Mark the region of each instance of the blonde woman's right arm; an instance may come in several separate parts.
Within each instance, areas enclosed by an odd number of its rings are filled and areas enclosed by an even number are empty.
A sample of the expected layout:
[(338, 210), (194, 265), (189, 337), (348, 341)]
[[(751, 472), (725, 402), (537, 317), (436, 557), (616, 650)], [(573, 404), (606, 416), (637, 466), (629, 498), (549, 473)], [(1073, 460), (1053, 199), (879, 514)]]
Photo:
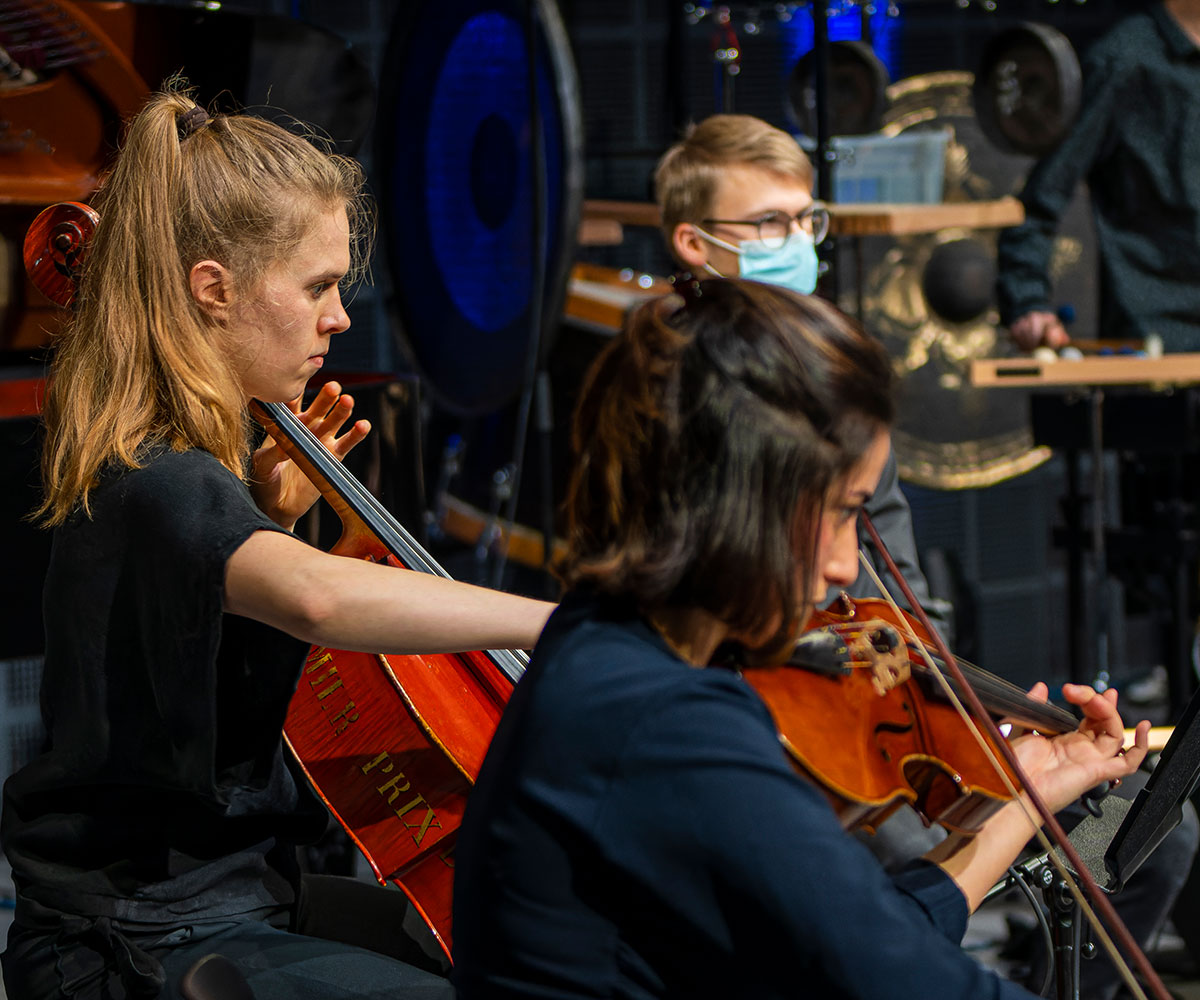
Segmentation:
[(271, 531), (259, 531), (250, 536), (226, 562), (225, 610), (269, 624), (310, 643), (345, 649), (387, 653), (430, 653), (481, 649), (532, 648), (554, 605), (431, 575), (323, 552), (290, 535)]

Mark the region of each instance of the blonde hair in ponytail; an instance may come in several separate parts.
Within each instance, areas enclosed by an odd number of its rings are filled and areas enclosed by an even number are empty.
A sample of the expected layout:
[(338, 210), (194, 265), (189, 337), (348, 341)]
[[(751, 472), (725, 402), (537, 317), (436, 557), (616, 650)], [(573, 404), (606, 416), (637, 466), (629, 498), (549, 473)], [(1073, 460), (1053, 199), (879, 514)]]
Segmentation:
[(170, 81), (130, 123), (122, 150), (93, 203), (102, 216), (86, 260), (73, 320), (57, 346), (44, 416), (47, 432), (42, 464), (45, 499), (36, 513), (49, 525), (61, 523), (77, 506), (88, 512), (88, 494), (110, 462), (137, 468), (144, 445), (162, 443), (176, 450), (204, 449), (241, 476), (249, 450), (247, 405), (222, 331), (192, 298), (188, 275), (193, 264), (209, 258), (233, 273), (239, 295), (251, 295), (268, 268), (297, 249), (317, 215), (345, 207), (350, 223), (356, 275), (361, 274), (367, 254), (372, 218), (358, 163), (327, 151), (275, 124), (246, 115), (204, 115), (178, 81)]

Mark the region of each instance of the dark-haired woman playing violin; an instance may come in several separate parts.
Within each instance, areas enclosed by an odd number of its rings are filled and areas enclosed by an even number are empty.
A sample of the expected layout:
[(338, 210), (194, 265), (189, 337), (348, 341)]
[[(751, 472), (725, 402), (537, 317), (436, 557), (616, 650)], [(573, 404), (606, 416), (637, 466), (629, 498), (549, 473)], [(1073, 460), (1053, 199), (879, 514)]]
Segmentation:
[[(708, 666), (719, 645), (737, 643), (751, 651), (782, 647), (819, 600), (857, 575), (857, 513), (875, 489), (888, 449), (890, 366), (880, 347), (826, 303), (748, 281), (712, 280), (690, 288), (685, 306), (670, 298), (641, 308), (594, 366), (582, 390), (573, 434), (577, 455), (568, 497), (569, 549), (561, 568), (569, 594), (551, 618), (500, 726), (471, 799), (457, 846), (454, 979), (461, 999), (521, 997), (759, 997), (970, 998), (1030, 996), (977, 964), (958, 947), (968, 915), (1026, 843), (1032, 827), (1016, 801), (1003, 806), (972, 839), (956, 837), (892, 878), (841, 828), (823, 792), (792, 770), (767, 709), (738, 673)], [(1069, 685), (1064, 694), (1085, 716), (1077, 731), (1052, 739), (1029, 735), (1013, 741), (1024, 766), (1051, 809), (1061, 807), (1095, 784), (1131, 774), (1145, 755), (1147, 725), (1139, 726), (1136, 747), (1124, 755), (1115, 695)]]

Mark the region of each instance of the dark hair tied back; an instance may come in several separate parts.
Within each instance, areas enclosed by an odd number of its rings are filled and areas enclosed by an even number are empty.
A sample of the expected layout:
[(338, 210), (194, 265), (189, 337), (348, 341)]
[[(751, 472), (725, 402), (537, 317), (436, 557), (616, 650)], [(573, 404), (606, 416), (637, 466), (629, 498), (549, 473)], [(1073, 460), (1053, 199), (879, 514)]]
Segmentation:
[(186, 139), (212, 120), (205, 109), (197, 105), (177, 117), (178, 136), (181, 142)]
[(647, 303), (629, 315), (623, 331), (597, 359), (582, 386), (572, 434), (576, 460), (566, 503), (568, 551), (557, 568), (565, 585), (631, 597), (644, 612), (671, 606), (703, 609), (745, 636), (786, 629), (797, 609), (807, 602), (819, 518), (834, 483), (860, 461), (892, 417), (890, 360), (879, 344), (828, 303), (757, 282), (734, 279), (675, 282), (684, 305), (670, 299)]

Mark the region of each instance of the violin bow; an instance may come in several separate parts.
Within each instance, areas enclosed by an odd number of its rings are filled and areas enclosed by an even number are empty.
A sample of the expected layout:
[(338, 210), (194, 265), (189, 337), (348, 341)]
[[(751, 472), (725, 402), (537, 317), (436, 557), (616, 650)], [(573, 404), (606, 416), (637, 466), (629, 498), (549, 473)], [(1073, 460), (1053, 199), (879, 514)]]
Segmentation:
[[(981, 725), (1016, 777), (1044, 824), (1051, 837), (1078, 876), (1087, 895), (1125, 951), (1131, 958), (1157, 1000), (1172, 1000), (1161, 980), (1076, 851), (1054, 814), (1033, 786), (1014, 752), (965, 676), (947, 645), (908, 585), (868, 515), (862, 513), (861, 518), (876, 549), (918, 620), (930, 635), (936, 650), (949, 672), (961, 689), (968, 707), (976, 738), (981, 737), (974, 725)], [(1117, 966), (1126, 984), (1138, 1000), (1146, 1000), (1145, 994), (1111, 940), (1105, 927), (1097, 918), (1075, 882), (1054, 853), (1045, 833), (1034, 822), (1035, 834), (1046, 848), (1050, 860), (1081, 907), (1082, 912), (1100, 936), (1107, 952)], [(941, 677), (941, 671), (920, 639), (912, 635), (936, 676)], [(877, 576), (876, 581), (885, 597), (894, 606), (895, 602)], [(967, 712), (957, 698), (951, 698), (961, 712)], [(1008, 777), (998, 768), (1005, 781)]]

